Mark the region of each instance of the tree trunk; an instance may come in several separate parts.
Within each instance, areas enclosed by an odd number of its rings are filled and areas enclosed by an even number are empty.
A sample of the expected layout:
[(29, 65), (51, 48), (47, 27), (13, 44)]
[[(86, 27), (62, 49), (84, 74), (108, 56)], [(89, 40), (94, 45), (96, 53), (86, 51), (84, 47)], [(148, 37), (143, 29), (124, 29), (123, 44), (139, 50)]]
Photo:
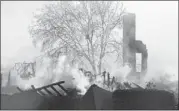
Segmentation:
[(98, 64), (98, 71), (99, 75), (103, 73), (101, 73), (102, 65), (102, 61), (104, 56), (102, 54), (102, 52), (101, 52)]
[[(96, 66), (94, 61), (93, 59), (93, 63), (89, 58), (86, 57), (86, 58), (90, 64), (92, 68), (93, 74), (91, 75), (92, 79), (94, 76), (94, 79), (96, 79), (97, 71), (96, 70)], [(93, 79), (93, 81), (94, 81), (94, 80)]]

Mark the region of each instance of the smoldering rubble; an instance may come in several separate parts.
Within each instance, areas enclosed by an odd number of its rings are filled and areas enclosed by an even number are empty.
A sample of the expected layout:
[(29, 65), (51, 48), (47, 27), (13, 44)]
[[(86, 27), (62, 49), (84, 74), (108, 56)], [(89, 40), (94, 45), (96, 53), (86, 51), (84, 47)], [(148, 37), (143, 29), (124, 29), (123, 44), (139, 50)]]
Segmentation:
[[(38, 62), (38, 64), (36, 59), (35, 72), (35, 76), (28, 79), (23, 79), (19, 74), (15, 73), (15, 69), (10, 72), (17, 75), (15, 87), (16, 91), (15, 93), (10, 95), (5, 94), (1, 95), (3, 100), (2, 105), (2, 109), (122, 109), (145, 109), (144, 107), (130, 106), (126, 102), (126, 106), (117, 107), (113, 104), (121, 104), (111, 101), (119, 101), (117, 96), (117, 92), (124, 94), (120, 91), (121, 87), (119, 87), (120, 83), (115, 85), (112, 90), (108, 85), (104, 85), (105, 80), (99, 75), (94, 82), (90, 84), (89, 78), (82, 73), (79, 69), (78, 65), (69, 65), (67, 56), (61, 56), (57, 59), (57, 63), (52, 69), (52, 59), (45, 57)], [(175, 105), (176, 103), (174, 99), (175, 94), (169, 92), (162, 89), (168, 90), (166, 84), (162, 86), (160, 81), (155, 78), (156, 83), (157, 87), (153, 88), (157, 90), (150, 89), (146, 89), (144, 86), (145, 81), (142, 82), (137, 85), (131, 83), (136, 81), (130, 82), (127, 77), (130, 71), (130, 67), (125, 66), (118, 70), (109, 76), (115, 76), (117, 81), (121, 81), (121, 85), (123, 86), (123, 90), (134, 92), (137, 90), (141, 93), (149, 92), (158, 94), (163, 93), (163, 98), (167, 99), (168, 103), (163, 103), (157, 106), (145, 107), (148, 109), (175, 109)], [(43, 91), (41, 92), (45, 92), (45, 96), (39, 93), (36, 89), (47, 86), (60, 81), (66, 81), (62, 86), (64, 89), (68, 90), (68, 94), (60, 96), (55, 95), (51, 96), (47, 96), (49, 92)], [(20, 102), (14, 106), (11, 104), (15, 104), (15, 100), (19, 100)], [(55, 87), (55, 89), (61, 93), (64, 91)], [(40, 98), (35, 101), (29, 98)], [(49, 91), (54, 93), (54, 89), (48, 89)], [(33, 103), (37, 103), (37, 106), (29, 105)], [(173, 83), (168, 81), (168, 85)], [(107, 99), (108, 103), (103, 103)], [(20, 91), (16, 89), (19, 87)], [(147, 104), (153, 104), (151, 103), (144, 103)], [(91, 99), (85, 99), (89, 97)], [(147, 97), (145, 101), (148, 101)], [(68, 103), (68, 106), (64, 105)], [(163, 104), (169, 104), (164, 106)], [(160, 91), (157, 92), (158, 88)], [(32, 88), (33, 85), (35, 89)], [(23, 103), (25, 105), (20, 105)], [(160, 90), (164, 91), (162, 92)]]

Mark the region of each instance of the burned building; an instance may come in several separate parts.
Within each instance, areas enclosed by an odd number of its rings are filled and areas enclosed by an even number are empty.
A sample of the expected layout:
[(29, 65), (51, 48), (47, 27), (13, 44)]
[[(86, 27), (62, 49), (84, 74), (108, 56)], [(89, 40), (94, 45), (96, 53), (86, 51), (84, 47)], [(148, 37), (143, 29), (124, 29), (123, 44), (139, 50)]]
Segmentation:
[[(32, 88), (28, 90), (23, 90), (19, 88), (16, 88), (20, 91), (19, 92), (12, 95), (1, 94), (1, 109), (4, 110), (23, 110), (21, 109), (30, 110), (61, 110), (59, 109), (66, 110), (96, 110), (94, 109), (103, 110), (114, 110), (129, 109), (127, 110), (136, 109), (165, 109), (163, 110), (170, 109), (175, 109), (174, 95), (173, 94), (166, 91), (158, 90), (154, 90), (139, 88), (125, 89), (121, 90), (121, 89), (116, 90), (113, 92), (108, 91), (96, 85), (95, 84), (90, 87), (85, 94), (86, 95), (77, 96), (78, 94), (73, 92), (74, 90), (73, 91), (65, 88), (62, 84), (64, 83), (64, 81), (60, 81), (60, 82), (55, 83), (45, 86), (39, 88), (35, 88), (32, 84)], [(126, 83), (125, 86), (127, 86)]]
[[(129, 13), (123, 16), (123, 64), (127, 64), (132, 68), (132, 72), (135, 73), (145, 73), (147, 69), (147, 62), (148, 54), (146, 46), (142, 41), (138, 40), (136, 40), (136, 33), (135, 35), (136, 31), (136, 19), (135, 21), (136, 17), (135, 14)], [(138, 71), (136, 65), (137, 67), (136, 63), (137, 64), (136, 58), (136, 54), (140, 54), (141, 55), (141, 59), (140, 62), (142, 63), (138, 65), (140, 65), (140, 69), (142, 70)]]

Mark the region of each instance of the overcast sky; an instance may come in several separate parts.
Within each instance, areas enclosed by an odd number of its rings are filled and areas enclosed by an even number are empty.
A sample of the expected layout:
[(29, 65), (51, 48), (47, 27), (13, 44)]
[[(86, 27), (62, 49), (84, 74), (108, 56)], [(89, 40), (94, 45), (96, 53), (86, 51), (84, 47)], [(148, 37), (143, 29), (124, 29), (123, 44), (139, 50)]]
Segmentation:
[[(148, 62), (149, 68), (153, 69), (154, 68), (168, 69), (178, 74), (178, 1), (125, 1), (124, 4), (128, 12), (135, 13), (136, 15), (136, 38), (143, 41), (147, 46), (148, 51), (149, 55)], [(11, 63), (15, 61), (27, 61), (40, 54), (39, 49), (35, 49), (32, 44), (32, 40), (30, 39), (28, 31), (28, 27), (31, 21), (33, 16), (33, 12), (38, 8), (39, 8), (44, 4), (49, 2), (23, 1), (1, 1), (1, 60), (2, 64)]]

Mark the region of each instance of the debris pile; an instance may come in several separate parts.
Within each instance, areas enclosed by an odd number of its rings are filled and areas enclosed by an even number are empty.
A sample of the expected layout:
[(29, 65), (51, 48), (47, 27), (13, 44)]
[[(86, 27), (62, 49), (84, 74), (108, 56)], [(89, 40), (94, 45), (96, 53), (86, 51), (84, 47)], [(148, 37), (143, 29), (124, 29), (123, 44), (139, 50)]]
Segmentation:
[[(80, 96), (78, 92), (78, 90), (72, 90), (66, 89), (61, 85), (65, 81), (62, 81), (38, 88), (36, 89), (33, 85), (31, 90), (24, 91), (19, 88), (20, 93), (16, 93), (12, 95), (9, 95), (1, 94), (2, 101), (1, 102), (1, 109), (14, 109), (18, 110), (23, 109), (30, 110), (35, 109), (33, 110), (38, 110), (42, 109), (47, 110), (60, 110), (58, 109), (67, 110), (75, 109), (94, 110), (103, 110), (124, 109), (174, 109), (175, 107), (174, 99), (174, 95), (166, 91), (159, 90), (155, 90), (139, 88), (125, 89), (119, 90), (119, 89), (113, 92), (108, 91), (94, 84), (89, 88), (85, 94)], [(57, 84), (58, 88), (54, 86), (56, 86)]]

